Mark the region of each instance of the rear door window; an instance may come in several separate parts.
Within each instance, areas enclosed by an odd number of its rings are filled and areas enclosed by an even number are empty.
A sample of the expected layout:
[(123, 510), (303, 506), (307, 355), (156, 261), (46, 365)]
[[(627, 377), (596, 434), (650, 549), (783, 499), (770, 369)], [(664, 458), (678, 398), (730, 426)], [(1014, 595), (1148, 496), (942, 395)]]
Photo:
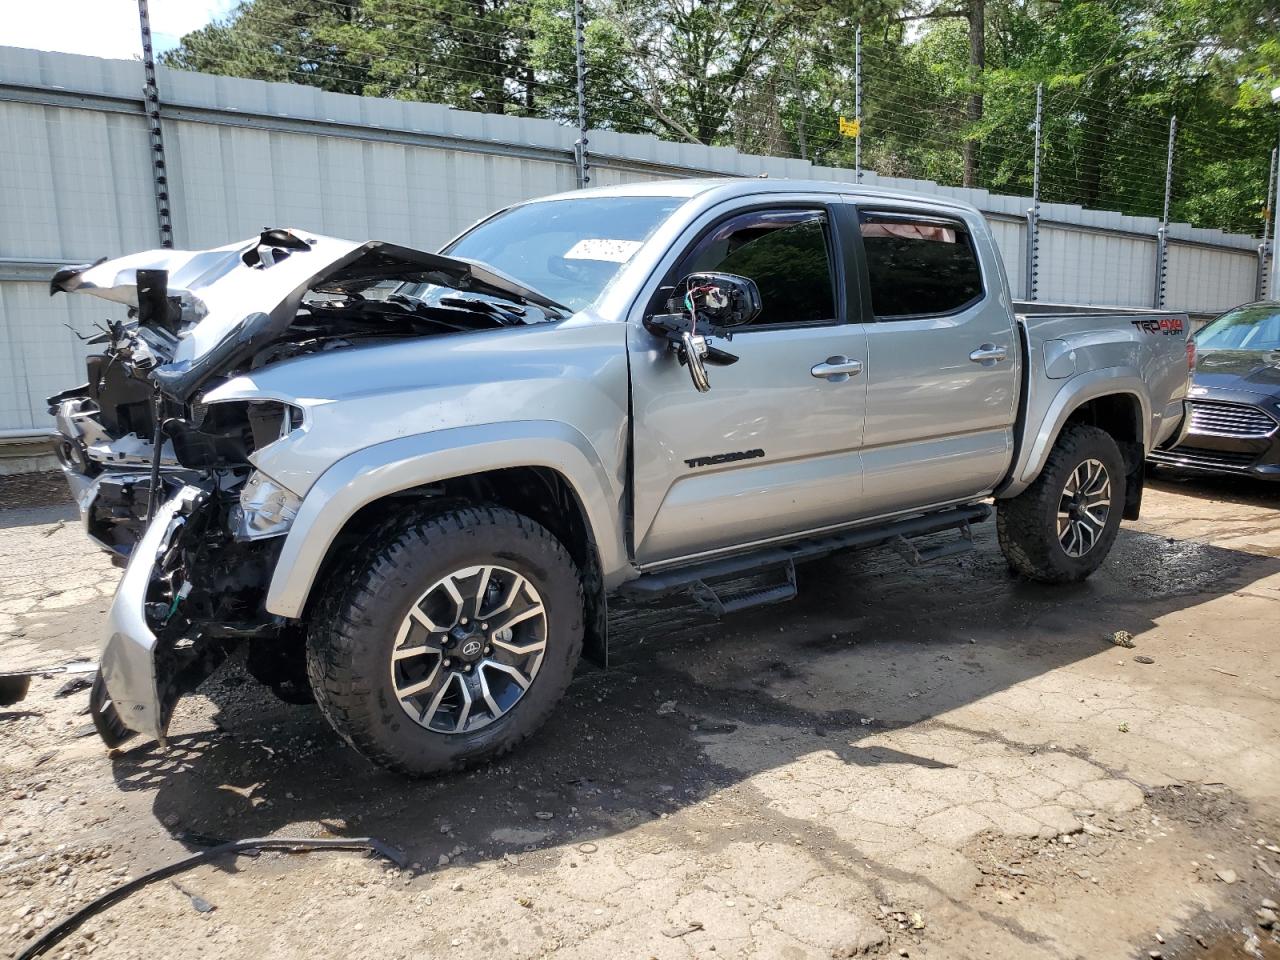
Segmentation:
[(862, 211), (859, 219), (873, 309), (877, 320), (934, 316), (953, 313), (979, 301), (983, 295), (982, 273), (969, 231), (961, 221), (934, 217)]

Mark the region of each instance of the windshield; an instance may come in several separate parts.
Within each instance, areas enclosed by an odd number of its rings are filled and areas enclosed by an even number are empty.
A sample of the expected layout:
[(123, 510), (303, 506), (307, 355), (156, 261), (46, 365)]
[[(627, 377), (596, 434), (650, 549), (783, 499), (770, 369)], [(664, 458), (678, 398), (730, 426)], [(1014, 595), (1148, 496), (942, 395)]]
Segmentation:
[[(618, 197), (614, 196), (537, 202), (515, 207), (477, 225), (442, 252), (447, 255), (481, 261), (550, 298), (577, 311), (594, 303), (644, 242), (685, 199), (676, 197)], [(457, 292), (423, 284), (399, 292), (429, 301)]]
[(1214, 349), (1266, 351), (1280, 350), (1280, 303), (1246, 305), (1230, 311), (1213, 321), (1201, 330), (1195, 338), (1198, 350), (1210, 350)]

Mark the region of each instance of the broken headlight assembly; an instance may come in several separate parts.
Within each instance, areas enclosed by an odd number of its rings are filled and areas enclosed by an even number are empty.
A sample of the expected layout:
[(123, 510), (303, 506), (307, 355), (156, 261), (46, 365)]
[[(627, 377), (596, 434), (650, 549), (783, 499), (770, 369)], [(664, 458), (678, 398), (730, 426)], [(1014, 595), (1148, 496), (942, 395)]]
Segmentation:
[(231, 533), (237, 541), (251, 541), (280, 535), (287, 532), (296, 516), (302, 501), (300, 497), (259, 470), (255, 470), (247, 479), (240, 489), (239, 502), (231, 508), (228, 520)]

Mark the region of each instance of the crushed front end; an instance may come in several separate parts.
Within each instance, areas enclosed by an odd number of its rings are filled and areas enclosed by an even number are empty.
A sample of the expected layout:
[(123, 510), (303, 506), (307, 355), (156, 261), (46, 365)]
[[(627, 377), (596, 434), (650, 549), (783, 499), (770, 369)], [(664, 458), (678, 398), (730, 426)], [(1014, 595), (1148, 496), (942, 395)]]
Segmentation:
[(485, 266), (373, 241), (362, 244), (273, 229), (251, 240), (204, 252), (159, 250), (61, 271), (52, 279), (51, 292), (83, 292), (129, 305), (129, 320), (102, 326), (92, 341), (102, 351), (88, 359), (88, 382), (48, 399), (59, 432), (58, 455), (90, 537), (126, 569), (112, 605), (91, 703), (96, 727), (111, 747), (138, 732), (163, 741), (175, 703), (213, 671), (240, 642), (249, 640), (248, 671), (291, 703), (308, 698), (302, 623), (267, 613), (263, 603), (283, 543), (302, 498), (259, 468), (259, 456), (269, 447), (278, 452), (309, 429), (309, 404), (325, 403), (311, 392), (306, 398), (217, 399), (217, 386), (267, 366), (345, 348), (375, 346), (402, 339), (516, 326), (560, 315), (556, 304)]

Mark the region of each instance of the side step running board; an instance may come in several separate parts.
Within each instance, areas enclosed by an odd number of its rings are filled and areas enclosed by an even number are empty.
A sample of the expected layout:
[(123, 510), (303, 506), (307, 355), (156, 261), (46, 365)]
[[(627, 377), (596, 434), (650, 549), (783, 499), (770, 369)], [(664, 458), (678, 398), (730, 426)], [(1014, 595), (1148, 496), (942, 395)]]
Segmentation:
[(690, 595), (704, 610), (716, 616), (720, 616), (757, 606), (784, 602), (797, 597), (796, 575), (794, 563), (789, 561), (785, 565), (785, 582), (769, 586), (755, 586), (735, 595), (725, 595), (703, 580), (697, 580), (689, 586)]
[(895, 545), (905, 561), (912, 567), (924, 566), (940, 560), (970, 552), (974, 549), (971, 526), (967, 523), (959, 527), (960, 539), (919, 549), (912, 541), (902, 536), (896, 538)]
[[(992, 510), (985, 504), (975, 504), (941, 512), (833, 533), (706, 562), (645, 574), (621, 586), (620, 593), (645, 599), (688, 587), (697, 602), (710, 612), (721, 614), (765, 603), (781, 602), (796, 596), (794, 564), (849, 548), (871, 546), (897, 541), (907, 549), (907, 562), (916, 566), (974, 549), (969, 525), (989, 519)], [(781, 568), (786, 574), (786, 582), (770, 587), (757, 587), (737, 596), (723, 597), (707, 582), (712, 580), (744, 576), (771, 567)], [(962, 540), (919, 550), (910, 543), (910, 539), (950, 530), (960, 529)]]

